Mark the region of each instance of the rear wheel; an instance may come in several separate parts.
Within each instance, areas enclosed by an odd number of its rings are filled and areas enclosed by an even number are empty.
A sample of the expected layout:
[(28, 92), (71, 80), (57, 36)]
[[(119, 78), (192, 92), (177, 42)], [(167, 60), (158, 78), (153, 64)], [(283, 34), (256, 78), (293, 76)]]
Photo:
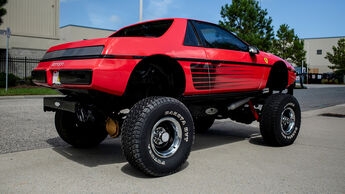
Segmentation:
[(291, 95), (287, 94), (274, 94), (267, 98), (266, 102), (263, 108), (262, 115), (260, 123), (260, 130), (263, 138), (268, 144), (280, 146), (284, 146), (292, 144), (296, 139), (300, 129), (301, 119), (301, 113), (299, 104), (295, 97)]
[(58, 110), (55, 115), (55, 125), (58, 133), (61, 138), (66, 142), (74, 147), (83, 148), (93, 147), (97, 145), (103, 141), (107, 137), (107, 133), (105, 129), (105, 124), (100, 122), (87, 122), (83, 123), (78, 121), (76, 114), (70, 112)]
[(164, 97), (148, 97), (135, 104), (127, 116), (122, 127), (122, 147), (125, 156), (130, 164), (134, 167), (151, 176), (163, 176), (173, 173), (181, 167), (187, 159), (191, 150), (194, 136), (193, 121), (189, 110), (180, 102), (174, 98)]

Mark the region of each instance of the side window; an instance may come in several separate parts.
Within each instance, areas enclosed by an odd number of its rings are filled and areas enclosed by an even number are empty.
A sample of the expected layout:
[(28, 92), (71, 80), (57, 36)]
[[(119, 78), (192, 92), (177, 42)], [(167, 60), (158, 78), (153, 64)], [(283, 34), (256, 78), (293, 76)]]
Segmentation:
[(197, 38), (191, 23), (192, 22), (188, 21), (187, 24), (186, 30), (185, 37), (183, 45), (188, 46), (201, 46), (201, 44), (199, 42), (198, 38)]
[(236, 37), (227, 31), (215, 25), (199, 22), (195, 22), (196, 27), (204, 38), (206, 43), (208, 47), (215, 48), (233, 50), (244, 51), (248, 51), (248, 46)]

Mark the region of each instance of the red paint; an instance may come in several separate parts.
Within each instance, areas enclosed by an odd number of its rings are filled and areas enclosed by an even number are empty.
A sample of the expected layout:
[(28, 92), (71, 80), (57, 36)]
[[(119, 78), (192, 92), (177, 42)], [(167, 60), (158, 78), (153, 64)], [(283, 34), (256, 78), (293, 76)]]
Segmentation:
[[(46, 70), (48, 83), (44, 84), (35, 83), (54, 88), (66, 88), (93, 89), (120, 96), (124, 93), (128, 81), (132, 71), (135, 67), (142, 59), (134, 59), (130, 56), (142, 56), (165, 55), (174, 58), (186, 58), (229, 61), (263, 64), (272, 66), (276, 62), (281, 61), (285, 63), (288, 69), (295, 70), (289, 63), (271, 54), (260, 51), (258, 55), (252, 56), (247, 52), (189, 46), (183, 46), (187, 22), (188, 19), (174, 18), (174, 22), (165, 34), (159, 38), (145, 37), (112, 37), (74, 42), (58, 45), (49, 49), (48, 52), (57, 50), (89, 46), (104, 45), (103, 55), (125, 56), (120, 58), (109, 58), (69, 60), (42, 62), (37, 66), (35, 70)], [(246, 91), (259, 90), (264, 89), (269, 75), (270, 67), (232, 64), (222, 63), (212, 63), (193, 61), (186, 61), (178, 60), (178, 62), (184, 70), (186, 81), (185, 95)], [(93, 70), (93, 78), (91, 85), (52, 85), (52, 71), (62, 69), (89, 69)], [(210, 83), (204, 80), (193, 83), (191, 63), (198, 63), (213, 66), (215, 71), (210, 73), (215, 79), (210, 81), (212, 87), (206, 86), (200, 86), (196, 88), (194, 84)], [(296, 76), (294, 72), (289, 71), (288, 85), (294, 83)], [(63, 65), (54, 65), (54, 63), (63, 63)], [(264, 62), (266, 57), (269, 63)], [(199, 74), (209, 74), (207, 72)]]

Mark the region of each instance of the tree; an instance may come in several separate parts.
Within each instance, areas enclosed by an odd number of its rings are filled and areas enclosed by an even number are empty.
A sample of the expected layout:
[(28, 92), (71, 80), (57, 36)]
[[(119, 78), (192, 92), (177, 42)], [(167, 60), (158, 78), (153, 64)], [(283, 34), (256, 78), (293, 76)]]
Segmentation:
[(334, 66), (329, 66), (330, 69), (335, 70), (335, 73), (340, 74), (345, 74), (345, 38), (341, 39), (337, 42), (337, 46), (332, 46), (333, 54), (329, 52), (328, 51), (325, 58), (329, 60), (330, 63), (334, 64)]
[(257, 46), (260, 50), (269, 51), (271, 50), (272, 42), (274, 35), (272, 23), (272, 18), (267, 16), (268, 13), (266, 9), (262, 9), (259, 4), (256, 0), (232, 0), (231, 5), (225, 4), (225, 6), (222, 6), (220, 14), (223, 20), (218, 23), (223, 27), (233, 32), (242, 39), (252, 45)]
[(304, 65), (305, 64), (306, 56), (306, 52), (304, 49), (304, 41), (299, 39), (299, 37), (295, 34), (294, 29), (290, 29), (289, 25), (285, 24), (281, 25), (280, 25), (279, 29), (277, 32), (277, 39), (274, 39), (273, 42), (272, 52), (276, 55), (286, 60), (291, 63), (298, 65), (296, 66), (301, 66), (303, 62)]
[(7, 13), (5, 8), (2, 7), (7, 3), (7, 0), (0, 0), (0, 26), (3, 22), (2, 17), (3, 16)]

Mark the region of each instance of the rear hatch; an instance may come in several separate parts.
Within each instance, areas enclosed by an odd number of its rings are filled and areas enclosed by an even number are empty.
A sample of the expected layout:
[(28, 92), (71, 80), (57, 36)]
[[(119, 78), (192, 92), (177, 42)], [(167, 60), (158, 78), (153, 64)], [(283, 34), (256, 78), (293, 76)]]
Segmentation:
[(41, 61), (42, 62), (54, 61), (69, 60), (81, 59), (94, 58), (101, 58), (104, 47), (108, 39), (107, 38), (103, 38), (101, 39), (97, 39), (80, 41), (63, 44), (52, 47), (51, 47), (43, 57)]
[(100, 59), (108, 57), (107, 55), (103, 55), (104, 46), (108, 40), (106, 37), (101, 39), (85, 40), (83, 41), (73, 42), (55, 46), (49, 49), (43, 57), (39, 64), (36, 68), (32, 73), (33, 80), (37, 83), (48, 83), (49, 85), (54, 84), (58, 85), (63, 84), (86, 85), (90, 85), (92, 81), (92, 70), (100, 64)]

